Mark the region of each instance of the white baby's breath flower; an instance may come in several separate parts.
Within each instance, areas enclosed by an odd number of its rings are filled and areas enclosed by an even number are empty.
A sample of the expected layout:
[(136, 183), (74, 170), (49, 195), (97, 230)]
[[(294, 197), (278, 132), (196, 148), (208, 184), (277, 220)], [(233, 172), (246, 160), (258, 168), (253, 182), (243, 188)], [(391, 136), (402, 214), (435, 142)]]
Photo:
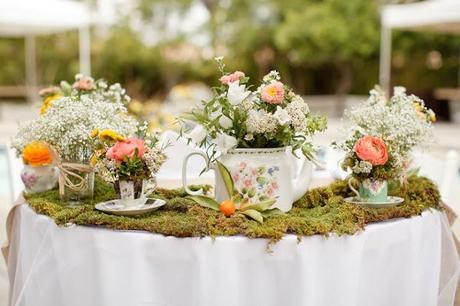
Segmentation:
[(306, 131), (307, 125), (306, 116), (309, 112), (309, 108), (305, 101), (299, 96), (295, 96), (292, 100), (285, 108), (291, 119), (291, 123), (294, 129), (298, 133), (302, 133)]
[(288, 112), (284, 109), (279, 106), (277, 106), (277, 108), (274, 114), (274, 116), (278, 121), (281, 126), (288, 124), (291, 122), (291, 118)]
[(274, 80), (278, 81), (280, 80), (280, 76), (278, 71), (274, 70), (273, 70), (268, 73), (268, 74), (263, 77), (263, 82), (265, 83), (270, 82)]
[(405, 95), (406, 91), (406, 88), (402, 86), (398, 86), (394, 87), (394, 95), (397, 96)]
[(245, 135), (244, 138), (246, 141), (250, 141), (254, 139), (254, 138), (253, 134), (249, 133)]
[(127, 116), (127, 111), (122, 102), (109, 100), (99, 94), (88, 93), (80, 96), (69, 96), (56, 99), (43, 115), (36, 119), (21, 125), (17, 135), (13, 141), (13, 147), (20, 153), (24, 146), (30, 142), (38, 140), (46, 142), (55, 148), (58, 152), (62, 160), (67, 161), (82, 162), (86, 162), (92, 154), (92, 140), (89, 136), (93, 130), (100, 130), (109, 129), (114, 131), (121, 135), (128, 136), (133, 135), (137, 129), (137, 122), (133, 117)]
[(224, 115), (223, 115), (219, 118), (219, 122), (220, 126), (224, 129), (230, 129), (233, 125), (233, 124), (232, 120), (228, 117)]
[(353, 172), (358, 174), (360, 173), (367, 174), (371, 172), (373, 167), (371, 163), (367, 161), (356, 161), (356, 163), (352, 169)]
[(229, 150), (234, 148), (237, 146), (237, 142), (236, 138), (227, 134), (223, 133), (219, 133), (215, 139), (213, 139), (213, 143), (215, 144), (217, 148), (222, 154), (226, 154)]
[(233, 105), (237, 105), (239, 104), (245, 99), (249, 96), (250, 92), (246, 90), (245, 84), (241, 85), (240, 85), (238, 81), (236, 82), (232, 82), (228, 84), (229, 88), (228, 87), (227, 97), (229, 102)]
[(275, 131), (279, 125), (278, 121), (273, 114), (268, 113), (264, 110), (259, 109), (259, 110), (254, 109), (249, 111), (248, 116), (246, 122), (247, 132), (255, 134), (270, 133)]
[(186, 139), (190, 139), (194, 144), (200, 144), (206, 137), (206, 131), (203, 126), (199, 125), (197, 125), (189, 132), (184, 135), (184, 136)]

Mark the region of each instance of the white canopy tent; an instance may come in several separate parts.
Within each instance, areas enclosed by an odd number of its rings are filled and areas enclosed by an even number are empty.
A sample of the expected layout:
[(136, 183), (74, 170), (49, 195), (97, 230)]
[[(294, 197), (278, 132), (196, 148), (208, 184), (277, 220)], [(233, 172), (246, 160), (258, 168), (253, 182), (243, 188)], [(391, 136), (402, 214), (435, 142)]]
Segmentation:
[(25, 37), (26, 59), (26, 84), (29, 97), (33, 97), (37, 84), (35, 44), (35, 36), (40, 35), (46, 35), (73, 30), (79, 30), (79, 50), (80, 72), (91, 75), (90, 45), (90, 34), (89, 30), (90, 20), (90, 13), (88, 7), (84, 4), (80, 2), (68, 0), (0, 0), (0, 37)]
[(381, 85), (385, 90), (389, 91), (390, 87), (391, 67), (391, 54), (392, 36), (391, 32), (393, 29), (420, 30), (438, 31), (449, 33), (460, 33), (460, 0), (428, 0), (420, 2), (405, 4), (384, 6), (382, 13), (382, 18), (380, 56), (380, 61), (379, 80)]

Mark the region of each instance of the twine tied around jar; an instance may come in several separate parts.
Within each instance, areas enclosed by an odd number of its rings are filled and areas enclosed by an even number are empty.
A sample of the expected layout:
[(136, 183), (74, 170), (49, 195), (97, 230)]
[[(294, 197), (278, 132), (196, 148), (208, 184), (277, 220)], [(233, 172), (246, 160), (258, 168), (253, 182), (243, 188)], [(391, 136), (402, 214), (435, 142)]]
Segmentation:
[(85, 177), (79, 174), (79, 172), (84, 173), (89, 173), (93, 172), (93, 167), (87, 164), (63, 162), (56, 150), (50, 145), (48, 145), (54, 157), (56, 165), (60, 171), (59, 178), (59, 190), (60, 194), (64, 194), (65, 186), (72, 190), (76, 192), (80, 192), (85, 190), (89, 188), (87, 181)]

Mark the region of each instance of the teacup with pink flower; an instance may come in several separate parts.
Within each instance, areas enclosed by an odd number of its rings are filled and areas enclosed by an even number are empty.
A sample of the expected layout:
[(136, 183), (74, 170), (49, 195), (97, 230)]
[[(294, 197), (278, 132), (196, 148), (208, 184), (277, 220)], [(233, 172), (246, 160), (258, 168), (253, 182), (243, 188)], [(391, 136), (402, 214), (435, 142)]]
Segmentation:
[(109, 134), (113, 137), (104, 137), (104, 139), (113, 139), (101, 144), (105, 147), (98, 154), (94, 165), (96, 170), (103, 179), (114, 184), (114, 187), (121, 199), (121, 203), (127, 207), (131, 207), (143, 205), (147, 200), (146, 195), (152, 192), (155, 187), (155, 175), (166, 158), (160, 146), (157, 138), (151, 137), (148, 142), (142, 138), (132, 137), (126, 138), (113, 132), (105, 134)]

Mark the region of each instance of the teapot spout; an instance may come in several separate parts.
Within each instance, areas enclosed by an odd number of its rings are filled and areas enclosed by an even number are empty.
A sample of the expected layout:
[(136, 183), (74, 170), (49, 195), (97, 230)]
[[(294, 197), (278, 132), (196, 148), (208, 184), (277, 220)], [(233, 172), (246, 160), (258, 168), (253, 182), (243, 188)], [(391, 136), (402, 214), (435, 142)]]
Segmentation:
[(311, 162), (305, 158), (303, 161), (299, 171), (293, 182), (294, 189), (293, 192), (294, 197), (294, 201), (296, 201), (302, 197), (307, 191), (312, 178), (312, 171), (313, 167)]

